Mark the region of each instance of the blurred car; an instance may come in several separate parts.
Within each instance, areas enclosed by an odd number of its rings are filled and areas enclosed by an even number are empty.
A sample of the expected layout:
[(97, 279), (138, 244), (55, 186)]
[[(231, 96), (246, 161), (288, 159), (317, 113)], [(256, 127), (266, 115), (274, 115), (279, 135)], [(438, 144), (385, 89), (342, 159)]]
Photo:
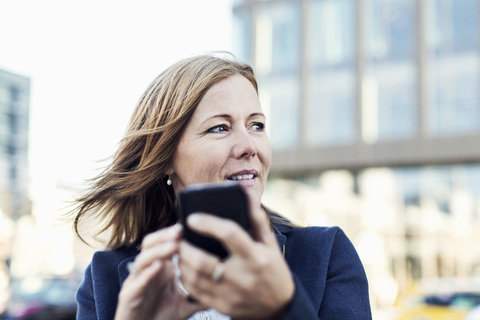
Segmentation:
[(77, 307), (75, 299), (76, 292), (79, 282), (77, 278), (65, 277), (55, 277), (47, 278), (33, 277), (35, 278), (12, 279), (11, 284), (11, 295), (7, 305), (7, 310), (0, 318), (6, 320), (72, 320), (76, 318), (76, 311)]
[(480, 279), (476, 278), (436, 278), (434, 279), (424, 279), (415, 284), (401, 295), (397, 301), (396, 306), (397, 320), (465, 320), (468, 314), (475, 307), (480, 305)]

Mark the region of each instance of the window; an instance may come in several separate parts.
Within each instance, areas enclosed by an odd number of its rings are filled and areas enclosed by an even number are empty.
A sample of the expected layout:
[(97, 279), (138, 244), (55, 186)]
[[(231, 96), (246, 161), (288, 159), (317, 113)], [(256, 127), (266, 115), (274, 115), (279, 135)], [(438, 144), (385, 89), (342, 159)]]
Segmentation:
[(416, 131), (416, 89), (410, 81), (415, 75), (410, 74), (400, 81), (395, 81), (391, 78), (385, 83), (379, 84), (378, 99), (378, 132), (379, 140), (410, 138)]
[(367, 0), (366, 3), (367, 16), (365, 21), (367, 22), (367, 50), (369, 58), (372, 62), (391, 61), (399, 60), (403, 61), (411, 59), (415, 57), (415, 30), (416, 26), (415, 11), (415, 4), (413, 0)]
[(279, 1), (275, 2), (258, 3), (256, 7), (255, 34), (255, 68), (259, 82), (261, 103), (266, 113), (269, 117), (269, 132), (273, 149), (287, 149), (295, 147), (300, 141), (301, 101), (300, 96), (301, 38), (301, 9), (299, 1)]
[(0, 81), (0, 110), (6, 106), (6, 104), (9, 100), (9, 94), (8, 90), (4, 87), (2, 87), (2, 83)]
[(301, 13), (299, 1), (283, 1), (274, 3), (260, 4), (258, 7), (258, 11), (256, 23), (256, 66), (257, 72), (261, 75), (278, 75), (295, 74), (299, 72), (300, 66), (301, 40)]
[(284, 79), (271, 79), (263, 85), (260, 80), (260, 100), (265, 113), (267, 114), (267, 130), (269, 134), (272, 148), (277, 150), (293, 148), (297, 145), (300, 139), (300, 104), (299, 93), (300, 88), (298, 82), (288, 77)]
[(251, 13), (245, 9), (241, 9), (234, 11), (233, 18), (233, 33), (234, 31), (233, 40), (233, 51), (237, 58), (245, 62), (250, 63), (251, 59)]
[(307, 52), (310, 61), (312, 61), (312, 67), (317, 68), (324, 66), (328, 68), (343, 67), (351, 68), (355, 61), (356, 57), (356, 52), (355, 48), (356, 44), (355, 33), (356, 27), (355, 2), (352, 0), (317, 0), (312, 3), (308, 11), (308, 33), (309, 38), (307, 42), (309, 49)]
[(10, 131), (10, 124), (7, 115), (4, 113), (0, 113), (0, 152), (8, 153), (7, 152), (11, 134)]
[(308, 116), (306, 121), (307, 129), (307, 143), (312, 146), (321, 146), (351, 143), (355, 141), (356, 133), (356, 115), (355, 108), (356, 104), (355, 77), (352, 70), (345, 70), (344, 72), (328, 73), (324, 74), (320, 73), (312, 76), (308, 87), (309, 99), (307, 103), (307, 108)]
[(480, 131), (480, 98), (479, 94), (480, 80), (480, 62), (478, 58), (479, 18), (479, 4), (477, 0), (427, 0), (427, 25), (426, 32), (429, 67), (428, 80), (428, 120), (427, 127), (429, 132), (434, 136), (444, 136), (474, 133)]
[(355, 34), (356, 27), (355, 4), (353, 0), (318, 0), (313, 2), (308, 15), (307, 33), (308, 37), (307, 42), (310, 67), (309, 65), (308, 97), (306, 102), (308, 115), (306, 140), (308, 144), (314, 146), (319, 146), (350, 143), (354, 141), (356, 136), (356, 82), (355, 69), (356, 65)]
[(426, 0), (427, 6), (426, 10), (427, 16), (427, 38), (431, 52), (440, 55), (463, 52), (469, 52), (478, 48), (478, 0)]
[(367, 80), (363, 90), (364, 95), (362, 116), (363, 126), (363, 137), (366, 142), (371, 142), (412, 138), (418, 132), (417, 102), (416, 51), (416, 23), (415, 2), (411, 0), (367, 0), (366, 13), (366, 40), (367, 62), (366, 70)]

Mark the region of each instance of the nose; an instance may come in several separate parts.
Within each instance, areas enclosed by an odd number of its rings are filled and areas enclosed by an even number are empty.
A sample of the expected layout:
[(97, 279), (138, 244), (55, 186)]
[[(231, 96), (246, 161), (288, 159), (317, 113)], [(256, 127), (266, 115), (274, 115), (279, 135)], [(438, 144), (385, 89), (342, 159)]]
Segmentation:
[(235, 136), (235, 142), (233, 148), (233, 156), (238, 159), (245, 158), (249, 158), (253, 157), (257, 155), (257, 146), (254, 139), (250, 133), (246, 129), (237, 132)]

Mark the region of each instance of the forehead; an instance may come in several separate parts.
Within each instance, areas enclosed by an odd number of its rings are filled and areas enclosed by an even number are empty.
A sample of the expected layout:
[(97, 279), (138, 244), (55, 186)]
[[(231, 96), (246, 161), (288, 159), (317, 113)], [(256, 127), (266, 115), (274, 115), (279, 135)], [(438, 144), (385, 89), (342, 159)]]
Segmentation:
[(232, 108), (237, 109), (241, 106), (241, 109), (260, 108), (257, 92), (251, 82), (246, 78), (241, 75), (234, 75), (218, 82), (209, 89), (201, 100), (197, 108), (197, 110), (203, 111), (220, 109), (228, 109)]
[(255, 89), (252, 83), (245, 77), (239, 74), (236, 74), (221, 80), (213, 85), (207, 92), (206, 95), (208, 94), (212, 95), (217, 94), (221, 94), (227, 92), (236, 92), (244, 90), (248, 91), (252, 91), (256, 93)]

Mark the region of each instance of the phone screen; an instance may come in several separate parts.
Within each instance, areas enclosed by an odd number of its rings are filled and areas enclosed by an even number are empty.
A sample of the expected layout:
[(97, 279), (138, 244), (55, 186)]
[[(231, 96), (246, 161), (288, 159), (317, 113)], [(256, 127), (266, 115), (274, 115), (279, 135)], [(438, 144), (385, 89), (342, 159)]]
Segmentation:
[(185, 221), (189, 214), (196, 212), (200, 212), (215, 215), (219, 217), (233, 220), (243, 227), (251, 235), (251, 227), (250, 223), (247, 196), (242, 186), (236, 183), (224, 183), (220, 184), (213, 184), (189, 186), (178, 193), (180, 207), (178, 211), (180, 221), (184, 227), (183, 237), (191, 243), (205, 250), (218, 256), (219, 258), (224, 259), (228, 256), (228, 252), (220, 241), (213, 238), (201, 235), (188, 228)]

